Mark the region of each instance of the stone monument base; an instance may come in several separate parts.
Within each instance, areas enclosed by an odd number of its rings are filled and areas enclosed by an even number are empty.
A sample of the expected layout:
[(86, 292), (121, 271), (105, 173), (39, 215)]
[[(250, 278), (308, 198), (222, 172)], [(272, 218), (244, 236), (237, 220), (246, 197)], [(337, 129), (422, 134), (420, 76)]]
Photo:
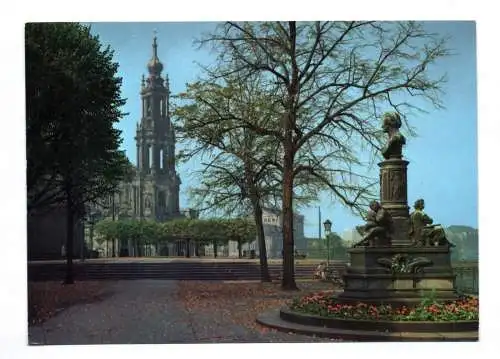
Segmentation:
[(455, 289), (455, 277), (451, 264), (449, 248), (444, 246), (436, 247), (421, 247), (394, 246), (390, 247), (357, 247), (349, 250), (351, 262), (344, 275), (344, 292), (338, 295), (340, 301), (348, 303), (364, 302), (378, 304), (389, 304), (399, 306), (403, 305), (410, 306), (420, 303), (423, 298), (431, 296), (438, 301), (454, 300), (459, 297)]

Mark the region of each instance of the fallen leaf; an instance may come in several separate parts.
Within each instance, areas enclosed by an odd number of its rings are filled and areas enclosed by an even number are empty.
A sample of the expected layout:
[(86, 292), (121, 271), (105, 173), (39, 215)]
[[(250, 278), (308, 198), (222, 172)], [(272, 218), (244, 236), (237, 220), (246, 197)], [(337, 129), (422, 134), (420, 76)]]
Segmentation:
[(269, 328), (260, 325), (255, 321), (258, 315), (267, 310), (281, 307), (297, 296), (312, 292), (333, 290), (332, 285), (328, 283), (318, 282), (297, 282), (300, 292), (282, 290), (280, 282), (266, 283), (227, 283), (213, 282), (181, 281), (179, 285), (178, 296), (190, 313), (201, 313), (205, 312), (215, 314), (220, 313), (227, 322), (266, 333), (270, 332)]
[(49, 281), (47, 282), (28, 282), (28, 320), (30, 325), (34, 325), (43, 322), (63, 310), (73, 305), (92, 302), (101, 298), (109, 284), (104, 281), (96, 281), (76, 282), (71, 285), (65, 285), (60, 282)]

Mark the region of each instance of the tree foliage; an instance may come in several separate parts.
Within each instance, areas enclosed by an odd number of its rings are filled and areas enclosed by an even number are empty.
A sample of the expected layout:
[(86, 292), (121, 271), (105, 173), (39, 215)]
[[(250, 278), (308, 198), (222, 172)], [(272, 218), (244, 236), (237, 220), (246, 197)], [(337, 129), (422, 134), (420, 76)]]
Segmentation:
[(178, 219), (165, 222), (160, 222), (140, 220), (126, 220), (114, 221), (107, 219), (101, 221), (96, 224), (96, 232), (102, 237), (107, 240), (118, 240), (122, 242), (132, 241), (135, 245), (151, 245), (171, 243), (180, 240), (190, 240), (194, 241), (200, 245), (206, 245), (215, 243), (225, 245), (231, 240), (240, 243), (247, 243), (256, 239), (256, 228), (255, 223), (247, 218), (225, 219), (215, 219)]
[(347, 243), (336, 233), (331, 233), (323, 239), (307, 239), (307, 254), (308, 258), (317, 258), (326, 259), (328, 256), (328, 249), (330, 252), (330, 259), (339, 260), (348, 260), (348, 254), (347, 249), (352, 247)]
[[(179, 96), (185, 104), (176, 108), (175, 113), (181, 138), (190, 143), (191, 151), (182, 155), (190, 160), (196, 156), (201, 157), (202, 170), (198, 173), (201, 178), (201, 185), (191, 190), (192, 197), (206, 210), (218, 211), (231, 216), (253, 213), (257, 229), (262, 281), (270, 281), (262, 218), (262, 207), (266, 205), (274, 206), (279, 197), (280, 191), (279, 176), (267, 157), (274, 158), (279, 150), (279, 146), (243, 128), (233, 125), (232, 117), (256, 118), (263, 116), (259, 108), (267, 106), (265, 99), (259, 94), (257, 83), (239, 82), (232, 78), (225, 78), (223, 84), (198, 82), (188, 85), (187, 91)], [(242, 240), (238, 240), (240, 253)], [(232, 131), (225, 131), (226, 128), (232, 128)]]
[[(216, 83), (199, 81), (187, 85), (187, 90), (176, 97), (180, 100), (174, 111), (179, 139), (189, 145), (189, 151), (183, 151), (180, 158), (184, 160), (200, 159), (202, 169), (198, 171), (200, 185), (191, 189), (191, 194), (199, 206), (205, 210), (216, 211), (220, 210), (223, 215), (247, 214), (253, 210), (252, 200), (265, 207), (275, 207), (281, 205), (281, 174), (275, 164), (280, 162), (281, 144), (267, 137), (259, 135), (241, 126), (237, 119), (244, 118), (254, 122), (280, 123), (275, 110), (270, 109), (271, 105), (266, 94), (260, 92), (261, 84), (257, 81), (242, 82), (229, 75)], [(294, 190), (296, 204), (305, 205), (318, 198), (313, 183), (310, 179), (307, 183), (297, 181)]]
[(113, 127), (123, 115), (121, 108), (125, 103), (120, 94), (121, 78), (117, 77), (118, 64), (113, 61), (113, 53), (109, 47), (103, 49), (97, 36), (91, 35), (90, 28), (76, 23), (28, 23), (25, 28), (26, 72), (26, 119), (28, 211), (49, 209), (54, 205), (65, 205), (67, 212), (67, 240), (66, 247), (68, 255), (66, 283), (72, 283), (73, 228), (76, 218), (83, 217), (87, 203), (95, 201), (114, 191), (124, 176), (127, 161), (123, 152), (119, 150), (121, 132)]
[(89, 27), (74, 23), (31, 23), (26, 25), (26, 61), (27, 159), (28, 209), (38, 209), (67, 201), (69, 194), (75, 208), (111, 192), (124, 175), (125, 155), (119, 149), (121, 132), (113, 127), (124, 114), (120, 109), (125, 102), (120, 96), (121, 78), (116, 76), (118, 64), (113, 61), (113, 53), (109, 47), (102, 49), (98, 37), (91, 35)]

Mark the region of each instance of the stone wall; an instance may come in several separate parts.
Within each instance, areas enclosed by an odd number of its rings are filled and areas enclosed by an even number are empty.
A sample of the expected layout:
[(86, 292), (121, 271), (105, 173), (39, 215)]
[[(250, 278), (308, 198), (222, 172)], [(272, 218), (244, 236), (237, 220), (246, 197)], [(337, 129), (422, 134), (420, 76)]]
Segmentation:
[[(60, 207), (57, 207), (45, 213), (35, 213), (28, 215), (27, 222), (27, 238), (28, 260), (50, 260), (63, 258), (62, 253), (62, 246), (66, 244), (66, 216), (65, 209)], [(74, 249), (73, 253), (75, 257), (80, 257), (82, 250), (82, 244), (84, 236), (84, 227), (81, 221), (77, 220), (75, 222)]]

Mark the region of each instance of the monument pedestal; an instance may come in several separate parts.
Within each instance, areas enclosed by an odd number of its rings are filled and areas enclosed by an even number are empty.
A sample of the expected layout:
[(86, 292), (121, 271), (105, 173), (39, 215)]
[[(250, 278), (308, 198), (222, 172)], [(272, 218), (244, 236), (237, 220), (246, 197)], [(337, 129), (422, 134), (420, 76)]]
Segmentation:
[(344, 292), (338, 295), (339, 300), (348, 303), (366, 302), (376, 304), (389, 304), (397, 306), (405, 305), (410, 306), (420, 303), (423, 297), (432, 295), (439, 301), (454, 300), (458, 298), (455, 288), (455, 277), (451, 264), (449, 247), (422, 247), (392, 246), (390, 247), (361, 247), (349, 249), (351, 263), (344, 275)]
[[(410, 238), (410, 218), (407, 194), (407, 169), (409, 162), (403, 159), (402, 149), (407, 140), (399, 131), (402, 124), (399, 113), (385, 114), (382, 128), (388, 135), (388, 141), (381, 151), (385, 160), (379, 163), (380, 171), (380, 203), (374, 202), (370, 203), (371, 217), (367, 217), (366, 232), (362, 241), (349, 251), (351, 263), (344, 275), (344, 291), (338, 298), (346, 303), (371, 302), (381, 304), (409, 305), (418, 303), (426, 296), (433, 295), (436, 300), (453, 300), (458, 298), (455, 288), (455, 276), (451, 265), (449, 241), (439, 239), (431, 244), (430, 237), (433, 230), (425, 227), (433, 222), (429, 217), (425, 218), (417, 212), (420, 217), (411, 216), (412, 238)], [(423, 231), (427, 228), (428, 235), (422, 242)]]
[(407, 196), (407, 171), (408, 161), (397, 158), (392, 158), (379, 163), (380, 171), (380, 197), (382, 207), (390, 213), (393, 219), (394, 227), (394, 234), (391, 243), (394, 245), (410, 245), (411, 243), (408, 237), (409, 223), (409, 210)]

